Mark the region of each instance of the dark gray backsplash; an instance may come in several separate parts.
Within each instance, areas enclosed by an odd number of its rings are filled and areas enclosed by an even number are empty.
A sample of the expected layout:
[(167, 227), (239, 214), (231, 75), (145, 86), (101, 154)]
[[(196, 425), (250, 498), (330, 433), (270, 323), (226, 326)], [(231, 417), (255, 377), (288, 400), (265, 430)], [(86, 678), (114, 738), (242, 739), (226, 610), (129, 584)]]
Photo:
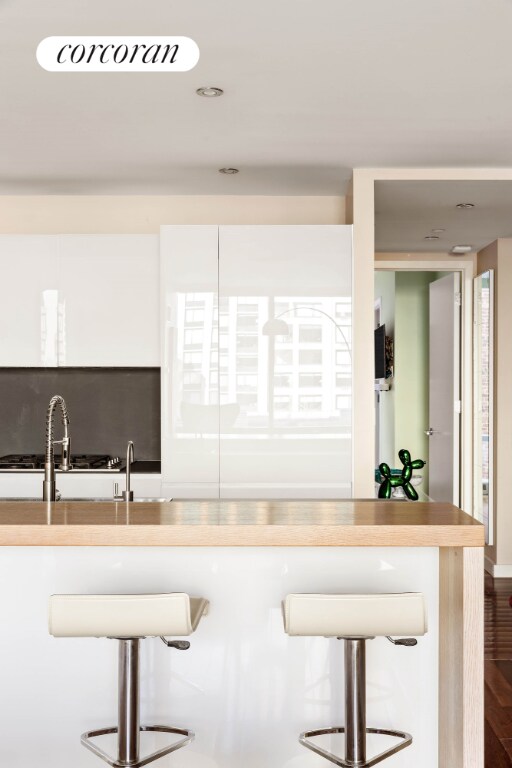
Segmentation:
[[(160, 368), (0, 368), (0, 456), (13, 453), (44, 453), (46, 408), (52, 395), (59, 394), (65, 398), (69, 410), (72, 453), (92, 453), (124, 456), (128, 439), (134, 440), (136, 459), (160, 460)], [(61, 439), (60, 411), (55, 410), (56, 439)]]

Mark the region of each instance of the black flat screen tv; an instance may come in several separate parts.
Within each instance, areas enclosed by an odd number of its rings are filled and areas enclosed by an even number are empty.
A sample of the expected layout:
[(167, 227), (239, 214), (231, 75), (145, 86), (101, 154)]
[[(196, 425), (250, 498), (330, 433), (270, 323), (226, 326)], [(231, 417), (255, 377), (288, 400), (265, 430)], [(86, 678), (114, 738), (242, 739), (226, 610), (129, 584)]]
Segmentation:
[(386, 346), (385, 341), (386, 339), (385, 324), (382, 324), (375, 330), (374, 335), (375, 368), (375, 379), (386, 379)]

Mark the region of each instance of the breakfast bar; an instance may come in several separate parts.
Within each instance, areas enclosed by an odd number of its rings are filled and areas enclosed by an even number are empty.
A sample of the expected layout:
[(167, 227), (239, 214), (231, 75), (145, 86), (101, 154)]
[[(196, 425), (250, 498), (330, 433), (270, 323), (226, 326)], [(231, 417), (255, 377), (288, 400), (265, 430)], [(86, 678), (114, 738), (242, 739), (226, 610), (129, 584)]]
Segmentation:
[[(288, 593), (365, 594), (423, 592), (428, 610), (428, 631), (415, 648), (399, 648), (378, 637), (367, 645), (368, 726), (400, 728), (413, 734), (413, 745), (382, 763), (392, 768), (414, 764), (417, 768), (481, 768), (483, 764), (483, 526), (451, 504), (362, 500), (330, 501), (186, 501), (162, 503), (99, 502), (0, 502), (0, 594), (4, 626), (0, 641), (4, 661), (3, 692), (10, 704), (4, 711), (0, 757), (16, 768), (35, 763), (53, 768), (72, 764), (80, 768), (97, 765), (97, 757), (80, 748), (79, 733), (116, 721), (114, 644), (110, 640), (57, 638), (48, 635), (47, 608), (50, 594), (132, 594), (182, 592), (206, 598), (210, 606), (186, 653), (177, 653), (148, 638), (142, 655), (142, 714), (155, 721), (173, 719), (176, 726), (193, 728), (197, 737), (191, 745), (158, 763), (179, 768), (234, 768), (243, 760), (247, 768), (317, 768), (327, 762), (297, 744), (300, 731), (343, 723), (343, 644), (320, 637), (287, 637), (283, 630), (281, 603)], [(27, 723), (33, 738), (23, 738)]]

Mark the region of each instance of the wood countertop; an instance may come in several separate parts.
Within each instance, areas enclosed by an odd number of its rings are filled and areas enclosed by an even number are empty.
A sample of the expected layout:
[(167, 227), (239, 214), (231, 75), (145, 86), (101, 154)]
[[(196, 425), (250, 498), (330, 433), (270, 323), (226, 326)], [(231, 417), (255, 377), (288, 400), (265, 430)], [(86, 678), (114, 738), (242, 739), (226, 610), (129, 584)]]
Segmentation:
[(435, 503), (368, 500), (325, 501), (184, 500), (163, 503), (89, 502), (44, 502), (0, 501), (0, 546), (377, 546), (484, 547), (484, 526), (451, 504)]

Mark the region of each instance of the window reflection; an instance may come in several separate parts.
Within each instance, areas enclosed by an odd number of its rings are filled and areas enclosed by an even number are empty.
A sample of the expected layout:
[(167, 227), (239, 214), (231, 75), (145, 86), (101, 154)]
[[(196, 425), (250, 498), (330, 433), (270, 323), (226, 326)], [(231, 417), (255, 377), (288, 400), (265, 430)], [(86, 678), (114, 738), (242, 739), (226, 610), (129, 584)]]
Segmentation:
[[(221, 297), (220, 302), (214, 293), (185, 293), (178, 296), (177, 353), (182, 362), (181, 394), (183, 403), (205, 409), (221, 404), (221, 425), (224, 434), (255, 433), (265, 437), (284, 430), (291, 435), (324, 434), (350, 436), (351, 410), (351, 297)], [(188, 417), (179, 425), (184, 432), (197, 430), (197, 419), (190, 419), (190, 408), (185, 408)], [(276, 317), (282, 318), (278, 333), (264, 333), (263, 326)], [(206, 421), (214, 426), (214, 416)], [(222, 418), (222, 409), (230, 418)]]

